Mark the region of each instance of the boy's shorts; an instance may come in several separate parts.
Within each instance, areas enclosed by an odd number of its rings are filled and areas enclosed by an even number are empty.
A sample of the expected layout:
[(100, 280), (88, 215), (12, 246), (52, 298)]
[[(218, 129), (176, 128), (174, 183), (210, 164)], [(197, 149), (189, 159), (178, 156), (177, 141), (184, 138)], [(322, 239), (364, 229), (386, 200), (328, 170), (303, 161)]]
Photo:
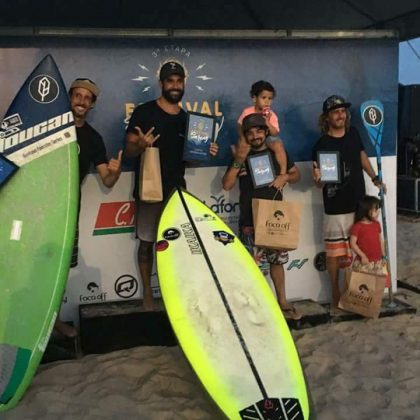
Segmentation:
[(287, 263), (289, 259), (288, 252), (284, 250), (279, 250), (264, 248), (262, 248), (255, 246), (254, 233), (254, 227), (241, 227), (240, 230), (240, 239), (248, 251), (253, 257), (255, 261), (259, 267), (263, 267), (268, 264), (279, 265), (283, 265)]
[(163, 202), (153, 203), (147, 203), (137, 200), (136, 203), (136, 237), (143, 241), (152, 242), (156, 242), (157, 231), (159, 219), (163, 209)]
[(347, 214), (342, 214), (334, 215), (324, 214), (323, 227), (323, 232), (326, 255), (329, 257), (334, 257), (351, 256), (352, 254), (350, 246), (350, 229), (354, 221), (354, 213), (349, 213)]

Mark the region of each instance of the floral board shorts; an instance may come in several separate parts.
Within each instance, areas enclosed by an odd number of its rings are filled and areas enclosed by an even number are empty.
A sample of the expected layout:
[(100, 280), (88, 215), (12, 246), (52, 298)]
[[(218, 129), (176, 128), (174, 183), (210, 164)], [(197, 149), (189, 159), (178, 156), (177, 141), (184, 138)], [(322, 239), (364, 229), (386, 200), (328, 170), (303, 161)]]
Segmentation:
[(264, 248), (262, 248), (255, 246), (254, 237), (254, 227), (240, 227), (240, 239), (248, 251), (253, 257), (255, 261), (262, 271), (265, 273), (269, 271), (269, 265), (283, 265), (287, 263), (289, 259), (288, 252), (284, 250), (279, 250)]

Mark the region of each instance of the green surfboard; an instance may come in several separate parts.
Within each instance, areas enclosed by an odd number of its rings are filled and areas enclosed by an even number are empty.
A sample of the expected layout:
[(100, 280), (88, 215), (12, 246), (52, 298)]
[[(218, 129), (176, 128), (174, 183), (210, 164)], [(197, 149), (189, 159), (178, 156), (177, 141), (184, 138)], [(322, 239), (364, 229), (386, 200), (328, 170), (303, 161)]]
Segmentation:
[(68, 274), (76, 225), (79, 194), (78, 189), (78, 154), (75, 127), (66, 90), (58, 69), (51, 56), (47, 56), (38, 65), (25, 82), (12, 103), (1, 124), (0, 137), (0, 412), (15, 407), (33, 378), (49, 339), (62, 299)]

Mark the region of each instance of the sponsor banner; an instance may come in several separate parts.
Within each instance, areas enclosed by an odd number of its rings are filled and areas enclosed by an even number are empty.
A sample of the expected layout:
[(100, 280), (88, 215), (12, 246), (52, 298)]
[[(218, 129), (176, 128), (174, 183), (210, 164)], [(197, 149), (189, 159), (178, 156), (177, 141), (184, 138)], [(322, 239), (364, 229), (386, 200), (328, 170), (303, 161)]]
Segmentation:
[[(2, 40), (0, 78), (3, 82), (0, 108), (4, 111), (18, 90), (27, 73), (47, 51), (54, 56), (67, 86), (80, 75), (82, 62), (83, 75), (93, 79), (102, 90), (94, 109), (89, 112), (88, 121), (103, 135), (108, 156), (115, 156), (122, 147), (125, 129), (132, 112), (137, 104), (153, 100), (161, 94), (158, 79), (159, 68), (168, 60), (176, 60), (184, 66), (187, 72), (185, 93), (181, 105), (186, 110), (214, 116), (222, 128), (218, 136), (219, 154), (205, 167), (189, 167), (186, 172), (188, 189), (202, 200), (236, 232), (239, 216), (238, 190), (222, 191), (221, 179), (232, 158), (231, 146), (237, 142), (237, 119), (243, 109), (252, 103), (249, 94), (251, 84), (260, 79), (268, 80), (278, 90), (272, 108), (279, 117), (282, 138), (289, 155), (298, 165), (303, 179), (298, 183), (284, 189), (285, 200), (300, 201), (303, 205), (299, 248), (289, 253), (289, 262), (286, 268), (286, 291), (290, 299), (311, 298), (318, 301), (328, 301), (330, 297), (329, 283), (323, 256), (322, 225), (323, 211), (321, 191), (315, 188), (311, 176), (311, 149), (319, 136), (318, 119), (325, 98), (336, 92), (352, 103), (352, 122), (359, 130), (369, 156), (375, 155), (364, 131), (360, 115), (355, 110), (368, 98), (378, 98), (385, 106), (382, 145), (384, 180), (388, 187), (387, 210), (393, 280), (396, 274), (396, 182), (396, 137), (398, 102), (397, 64), (398, 60), (398, 41), (391, 39), (335, 40), (220, 40), (165, 40), (161, 39), (123, 40), (100, 39), (90, 43), (80, 39), (31, 39), (25, 42), (26, 48), (16, 48), (16, 40)], [(137, 264), (137, 245), (131, 220), (133, 208), (132, 192), (134, 160), (125, 160), (122, 174), (116, 186), (110, 191), (103, 189), (97, 175), (89, 175), (83, 185), (80, 220), (79, 267), (71, 270), (62, 311), (63, 319), (77, 319), (78, 304), (106, 300), (125, 299), (134, 289), (134, 282), (126, 277), (115, 287), (116, 281), (122, 276), (131, 276), (137, 281), (138, 289), (132, 298), (142, 297), (142, 289)], [(22, 131), (21, 117), (13, 114), (0, 129), (0, 144), (4, 150), (6, 137), (19, 141), (18, 131)], [(54, 98), (54, 87), (41, 78), (34, 83), (33, 99), (46, 103)], [(251, 55), (254, 62), (264, 62), (264, 69), (245, 65)], [(159, 294), (158, 282), (155, 270), (151, 280), (154, 293)], [(367, 194), (377, 195), (377, 191), (366, 177)], [(99, 286), (92, 292), (85, 288), (91, 281)], [(39, 121), (23, 121), (26, 127), (34, 127)], [(21, 134), (22, 144), (30, 133)]]
[(125, 201), (121, 202), (115, 202), (101, 203), (98, 212), (93, 233), (93, 235), (104, 235), (126, 233), (133, 232), (135, 229), (134, 225), (135, 213), (135, 205), (134, 201)]

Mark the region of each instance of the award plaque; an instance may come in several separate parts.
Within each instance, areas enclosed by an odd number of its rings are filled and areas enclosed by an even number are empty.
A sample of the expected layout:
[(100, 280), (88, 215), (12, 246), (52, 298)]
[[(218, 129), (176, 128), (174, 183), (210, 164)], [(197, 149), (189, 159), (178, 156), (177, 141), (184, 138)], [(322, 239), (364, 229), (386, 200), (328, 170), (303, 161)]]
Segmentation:
[(211, 142), (215, 141), (215, 136), (216, 118), (209, 115), (192, 112), (188, 112), (185, 139), (183, 159), (190, 162), (203, 161), (205, 162), (210, 160), (209, 147)]
[(270, 153), (266, 151), (267, 152), (251, 155), (247, 157), (248, 165), (250, 170), (254, 188), (259, 188), (264, 187), (272, 183), (275, 179), (275, 175), (272, 161)]
[(321, 174), (321, 182), (330, 183), (337, 183), (341, 182), (340, 157), (339, 152), (335, 151), (318, 151), (318, 166), (320, 170)]

